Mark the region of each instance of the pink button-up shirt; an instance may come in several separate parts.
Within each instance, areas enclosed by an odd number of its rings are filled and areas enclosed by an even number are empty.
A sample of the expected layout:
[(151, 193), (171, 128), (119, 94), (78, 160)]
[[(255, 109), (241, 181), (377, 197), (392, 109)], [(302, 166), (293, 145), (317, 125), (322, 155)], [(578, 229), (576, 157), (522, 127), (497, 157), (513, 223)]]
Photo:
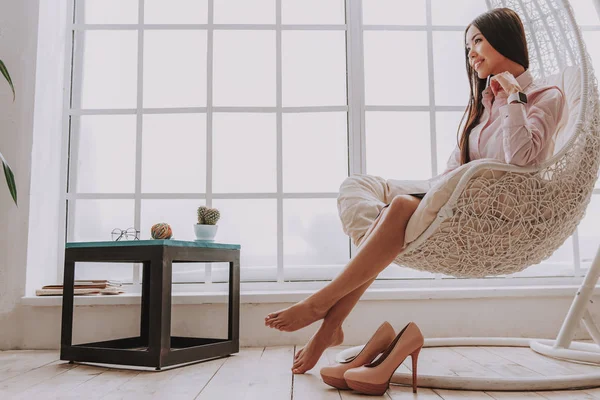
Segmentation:
[[(550, 157), (554, 151), (555, 135), (561, 123), (565, 107), (565, 95), (558, 86), (539, 86), (534, 82), (531, 73), (527, 70), (515, 78), (529, 99), (527, 104), (516, 103), (507, 105), (508, 96), (502, 88), (496, 93), (492, 90), (491, 85), (482, 92), (484, 109), (479, 124), (472, 129), (469, 139), (469, 149), (470, 159), (492, 158), (510, 164), (522, 166), (529, 166), (538, 164)], [(460, 166), (460, 150), (457, 146), (449, 158), (445, 174)]]

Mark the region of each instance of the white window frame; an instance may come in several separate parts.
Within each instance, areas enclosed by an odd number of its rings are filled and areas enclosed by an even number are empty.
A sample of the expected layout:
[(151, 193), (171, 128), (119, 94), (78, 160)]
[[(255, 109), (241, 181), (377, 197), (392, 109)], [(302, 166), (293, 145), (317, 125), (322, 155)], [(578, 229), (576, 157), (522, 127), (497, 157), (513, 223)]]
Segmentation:
[[(341, 269), (341, 265), (311, 266), (314, 270), (310, 275), (305, 274), (306, 267), (286, 267), (289, 276), (312, 283), (284, 282), (283, 225), (283, 200), (290, 198), (336, 198), (338, 193), (318, 193), (284, 194), (282, 175), (282, 117), (285, 112), (346, 112), (348, 117), (349, 174), (366, 173), (366, 157), (365, 112), (370, 111), (428, 111), (430, 116), (431, 164), (433, 173), (438, 174), (436, 134), (436, 111), (465, 111), (462, 106), (439, 106), (435, 104), (433, 53), (433, 31), (463, 31), (464, 27), (432, 25), (431, 0), (426, 0), (426, 26), (376, 25), (362, 25), (362, 0), (345, 0), (346, 12), (346, 24), (332, 25), (283, 25), (281, 17), (281, 0), (276, 0), (276, 24), (256, 24), (234, 25), (213, 23), (214, 0), (208, 0), (208, 24), (184, 24), (144, 25), (144, 0), (139, 0), (138, 24), (84, 24), (74, 23), (75, 0), (69, 0), (67, 31), (71, 40), (66, 43), (62, 178), (64, 188), (75, 186), (77, 170), (68, 171), (68, 149), (70, 145), (72, 159), (78, 160), (77, 134), (70, 135), (71, 117), (86, 115), (103, 115), (128, 114), (137, 116), (136, 147), (136, 180), (134, 194), (104, 193), (95, 194), (62, 193), (61, 221), (68, 221), (67, 236), (59, 235), (58, 248), (64, 250), (65, 242), (72, 240), (77, 199), (133, 199), (135, 204), (134, 227), (140, 228), (142, 199), (203, 199), (210, 208), (213, 199), (266, 198), (277, 200), (277, 282), (266, 282), (272, 268), (256, 268), (248, 282), (259, 282), (254, 287), (275, 290), (312, 287), (315, 281), (326, 281)], [(142, 194), (141, 189), (141, 173), (142, 119), (144, 114), (179, 113), (206, 113), (207, 149), (212, 149), (212, 113), (231, 112), (276, 113), (277, 163), (277, 193), (241, 193), (216, 195), (212, 193), (212, 151), (207, 151), (206, 170), (206, 195), (193, 195), (180, 193), (158, 194)], [(74, 51), (74, 36), (82, 30), (136, 30), (138, 34), (137, 107), (129, 109), (71, 109), (73, 65), (80, 65), (81, 52)], [(169, 108), (143, 108), (143, 58), (145, 29), (160, 30), (184, 29), (189, 30), (207, 30), (207, 107)], [(346, 30), (347, 48), (347, 106), (282, 107), (282, 34), (283, 30)], [(276, 30), (276, 107), (216, 107), (212, 105), (213, 66), (213, 32), (220, 30)], [(365, 106), (363, 47), (363, 31), (392, 30), (426, 31), (429, 83), (429, 106)], [(439, 274), (433, 279), (403, 279), (379, 280), (376, 285), (382, 287), (437, 287), (478, 286), (488, 279), (444, 279)], [(563, 277), (499, 278), (508, 280), (505, 285), (513, 285), (517, 279), (520, 285), (544, 285), (571, 282), (585, 273), (580, 264), (577, 230), (573, 236), (573, 276)], [(181, 284), (187, 288), (200, 291), (221, 281), (222, 268), (213, 269), (209, 263), (204, 272), (204, 284)], [(140, 267), (135, 264), (132, 280), (134, 284), (140, 284)], [(58, 280), (62, 280), (62, 254), (58, 269)], [(582, 30), (600, 30), (600, 26), (586, 27)], [(351, 257), (357, 249), (349, 243)], [(600, 195), (600, 189), (595, 189), (593, 194)], [(503, 285), (496, 279), (496, 284)]]

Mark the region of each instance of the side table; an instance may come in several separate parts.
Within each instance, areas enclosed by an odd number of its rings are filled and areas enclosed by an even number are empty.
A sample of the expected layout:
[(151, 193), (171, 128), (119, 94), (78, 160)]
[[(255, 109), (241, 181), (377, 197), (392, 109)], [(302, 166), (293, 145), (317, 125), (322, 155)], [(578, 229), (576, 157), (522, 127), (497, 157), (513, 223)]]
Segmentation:
[[(239, 351), (240, 266), (240, 245), (209, 242), (172, 240), (133, 240), (135, 241), (71, 242), (66, 244), (64, 274), (64, 285), (62, 303), (61, 345), (60, 360), (152, 367), (158, 370), (164, 367), (230, 355)], [(74, 298), (74, 284), (75, 266), (77, 262), (117, 262), (130, 263), (134, 262), (143, 264), (140, 335), (135, 337), (73, 345), (72, 341)], [(228, 339), (221, 339), (171, 336), (172, 270), (172, 262), (229, 262)]]

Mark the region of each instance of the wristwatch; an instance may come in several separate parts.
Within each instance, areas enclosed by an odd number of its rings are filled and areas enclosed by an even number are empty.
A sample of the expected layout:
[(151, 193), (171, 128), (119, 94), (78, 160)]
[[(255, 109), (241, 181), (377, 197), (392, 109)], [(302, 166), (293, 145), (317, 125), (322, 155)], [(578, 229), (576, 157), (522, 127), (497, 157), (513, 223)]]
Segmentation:
[(525, 93), (521, 92), (516, 92), (508, 96), (508, 104), (510, 104), (514, 102), (524, 104), (528, 103), (527, 102), (527, 97)]

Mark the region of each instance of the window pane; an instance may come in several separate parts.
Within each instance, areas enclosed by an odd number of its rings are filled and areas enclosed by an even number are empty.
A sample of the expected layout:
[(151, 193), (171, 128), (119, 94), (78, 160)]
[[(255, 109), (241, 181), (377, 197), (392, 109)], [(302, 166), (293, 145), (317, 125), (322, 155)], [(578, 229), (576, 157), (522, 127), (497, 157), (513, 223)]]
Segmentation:
[(469, 100), (470, 88), (466, 70), (463, 41), (464, 37), (463, 33), (459, 32), (433, 32), (435, 99), (436, 105), (453, 105), (466, 106)]
[(586, 211), (586, 215), (578, 226), (578, 230), (580, 246), (580, 254), (582, 267), (589, 268), (597, 252), (600, 245), (600, 232), (598, 228), (598, 222), (600, 218), (600, 195), (594, 194)]
[(275, 10), (276, 12), (275, 0), (219, 0), (214, 3), (214, 24), (275, 24)]
[[(144, 240), (151, 239), (151, 228), (154, 224), (161, 223), (167, 223), (171, 226), (173, 234), (172, 239), (181, 240), (195, 240), (194, 225), (197, 224), (197, 208), (205, 205), (205, 200), (192, 200), (148, 199), (143, 199), (141, 205), (141, 213), (140, 238)], [(218, 237), (215, 237), (215, 241), (218, 241)]]
[(235, 193), (276, 192), (277, 188), (276, 133), (276, 119), (275, 114), (223, 113), (215, 113), (213, 117), (213, 143), (214, 147), (213, 158), (214, 165), (213, 174), (213, 191), (217, 193)]
[[(75, 63), (74, 72), (76, 81), (73, 91), (73, 108), (135, 108), (137, 99), (137, 47), (138, 33), (134, 31), (82, 31), (76, 33), (76, 52), (81, 54), (81, 64), (79, 64), (79, 57), (75, 57)], [(79, 96), (77, 92), (78, 86), (80, 90)]]
[[(366, 31), (364, 35), (365, 93), (365, 101), (367, 105), (429, 105), (429, 86), (426, 34), (422, 32), (384, 32)], [(410, 62), (407, 62), (407, 55), (410, 55)]]
[[(182, 240), (195, 240), (194, 226), (197, 222), (197, 208), (206, 204), (204, 200), (166, 200), (150, 199), (141, 201), (141, 215), (140, 238), (146, 240), (151, 238), (150, 232), (153, 225), (162, 222), (168, 223), (171, 227), (173, 232), (173, 239)], [(175, 263), (173, 269), (173, 282), (177, 283), (182, 282), (204, 282), (206, 263)], [(218, 232), (215, 241), (219, 242)]]
[[(594, 5), (594, 0), (569, 0), (572, 7), (577, 21), (579, 25), (600, 25), (600, 20), (598, 15), (598, 11)], [(590, 50), (588, 46), (588, 50)]]
[(574, 276), (573, 253), (573, 241), (570, 236), (561, 247), (559, 247), (551, 257), (541, 263), (531, 266), (520, 272), (510, 275), (514, 277), (531, 277), (554, 276)]
[(466, 27), (474, 19), (482, 13), (487, 12), (487, 7), (485, 1), (461, 0), (455, 0), (451, 1), (443, 0), (431, 0), (432, 16), (432, 21), (433, 25), (456, 25)]
[(135, 188), (136, 117), (132, 115), (111, 115), (109, 116), (85, 116), (72, 118), (72, 130), (79, 130), (79, 146), (77, 164), (70, 167), (77, 168), (77, 180), (76, 191), (80, 193), (133, 193)]
[(348, 175), (348, 146), (347, 113), (297, 113), (297, 114), (283, 114), (283, 192), (337, 192), (341, 183)]
[(73, 241), (103, 241), (112, 240), (111, 233), (114, 228), (126, 229), (133, 226), (134, 220), (133, 208), (134, 206), (134, 200), (122, 199), (112, 200), (77, 200), (75, 207), (75, 212), (74, 231), (72, 237)]
[(138, 23), (138, 0), (77, 0), (75, 9), (76, 19), (76, 23), (93, 24), (134, 24)]
[(130, 263), (116, 263), (94, 262), (77, 262), (75, 269), (75, 280), (111, 280), (126, 283), (131, 283), (133, 279), (133, 268), (134, 264)]
[[(402, 266), (392, 263), (378, 275), (377, 279), (431, 279), (435, 278), (435, 274)], [(428, 284), (425, 280), (422, 286), (426, 287)]]
[(463, 114), (462, 112), (438, 112), (436, 115), (436, 135), (437, 159), (438, 169), (437, 174), (441, 174), (446, 170), (448, 161), (457, 144), (457, 133), (459, 124)]
[(337, 211), (336, 199), (284, 199), (284, 268), (290, 266), (337, 266), (342, 267), (349, 261), (349, 243), (348, 238), (343, 232)]
[(275, 106), (275, 81), (276, 77), (275, 70), (275, 33), (270, 31), (218, 31), (214, 31), (214, 59), (213, 63), (214, 81), (214, 106)]
[[(111, 233), (114, 228), (125, 229), (134, 226), (134, 200), (114, 200), (76, 200), (74, 218), (74, 231), (71, 236), (71, 240), (76, 242), (87, 241), (112, 241)], [(133, 275), (133, 264), (129, 263), (77, 263), (75, 270), (75, 279), (107, 279), (131, 282)]]
[(221, 212), (218, 231), (218, 241), (224, 243), (240, 244), (242, 249), (240, 255), (241, 279), (246, 279), (253, 268), (271, 269), (272, 273), (266, 275), (272, 280), (276, 280), (277, 268), (277, 207), (275, 199), (246, 199), (242, 200), (214, 199), (213, 206)]
[(145, 32), (144, 45), (144, 108), (175, 107), (200, 107), (206, 105), (206, 63), (206, 31), (154, 31), (150, 30)]
[(363, 14), (363, 24), (368, 25), (426, 25), (426, 9), (425, 0), (363, 0), (362, 4)]
[(204, 193), (206, 185), (206, 118), (204, 114), (168, 114), (164, 115), (145, 115), (143, 119), (142, 162), (142, 192), (167, 193), (177, 192), (184, 193)]
[(346, 65), (345, 32), (325, 31), (283, 31), (282, 36), (282, 90), (283, 106), (320, 106), (347, 105), (346, 88)]
[(171, 0), (167, 1), (161, 0), (144, 0), (144, 20), (146, 24), (207, 24), (207, 0)]
[(345, 13), (344, 0), (282, 0), (282, 24), (345, 24)]
[(380, 176), (386, 179), (413, 180), (427, 179), (431, 177), (430, 130), (429, 113), (423, 112), (366, 112), (366, 134), (367, 174)]

